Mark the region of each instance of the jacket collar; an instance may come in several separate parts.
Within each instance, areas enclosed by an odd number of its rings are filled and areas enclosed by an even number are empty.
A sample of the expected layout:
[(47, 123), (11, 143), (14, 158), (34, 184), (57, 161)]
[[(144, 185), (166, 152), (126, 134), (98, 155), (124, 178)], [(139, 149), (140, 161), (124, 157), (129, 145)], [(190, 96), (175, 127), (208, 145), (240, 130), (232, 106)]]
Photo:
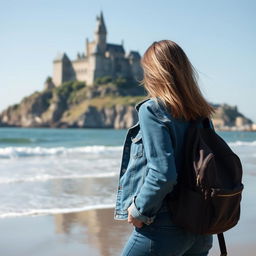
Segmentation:
[[(140, 105), (141, 105), (145, 102), (151, 98), (147, 98), (141, 101), (136, 104), (135, 103), (135, 108), (138, 113), (139, 109)], [(137, 121), (133, 126), (128, 129), (131, 130), (136, 127), (139, 126), (139, 121)]]
[(138, 112), (139, 110), (140, 105), (149, 100), (151, 98), (146, 98), (148, 99), (145, 99), (137, 103), (135, 106), (136, 111)]

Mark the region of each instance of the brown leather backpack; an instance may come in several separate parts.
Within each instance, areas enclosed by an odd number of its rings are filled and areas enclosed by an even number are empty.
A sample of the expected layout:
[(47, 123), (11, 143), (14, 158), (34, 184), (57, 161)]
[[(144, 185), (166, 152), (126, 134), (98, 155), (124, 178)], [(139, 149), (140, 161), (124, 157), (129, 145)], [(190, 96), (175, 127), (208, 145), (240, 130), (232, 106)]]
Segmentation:
[(203, 123), (203, 127), (198, 126), (197, 121), (192, 121), (187, 133), (184, 145), (184, 154), (183, 167), (178, 175), (178, 182), (173, 191), (167, 195), (168, 206), (172, 221), (176, 224), (192, 232), (200, 234), (218, 234), (219, 243), (222, 256), (227, 255), (226, 247), (223, 232), (233, 227), (238, 223), (240, 216), (240, 204), (243, 187), (242, 180), (242, 166), (239, 157), (234, 153), (223, 139), (211, 128), (209, 118), (200, 119)]

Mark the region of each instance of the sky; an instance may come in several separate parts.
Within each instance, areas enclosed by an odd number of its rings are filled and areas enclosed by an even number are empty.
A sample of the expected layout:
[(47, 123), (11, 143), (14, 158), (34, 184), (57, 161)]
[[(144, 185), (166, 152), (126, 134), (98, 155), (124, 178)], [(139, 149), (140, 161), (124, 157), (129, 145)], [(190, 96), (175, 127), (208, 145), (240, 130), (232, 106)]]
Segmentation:
[(83, 52), (85, 48), (85, 38), (92, 40), (96, 23), (96, 16), (103, 11), (108, 33), (107, 42), (120, 44), (123, 39), (125, 51), (136, 50), (142, 55), (153, 41), (168, 39), (174, 41), (180, 45), (199, 74), (199, 81), (200, 87), (207, 100), (213, 103), (236, 105), (243, 114), (256, 122), (256, 17), (256, 1), (252, 0), (192, 0), (157, 0), (131, 0), (127, 1), (109, 0), (19, 0), (0, 0), (0, 93), (0, 111), (12, 104), (18, 103), (22, 98), (42, 89), (46, 77), (52, 75), (52, 61), (58, 53), (66, 52), (71, 60), (75, 59), (78, 52)]

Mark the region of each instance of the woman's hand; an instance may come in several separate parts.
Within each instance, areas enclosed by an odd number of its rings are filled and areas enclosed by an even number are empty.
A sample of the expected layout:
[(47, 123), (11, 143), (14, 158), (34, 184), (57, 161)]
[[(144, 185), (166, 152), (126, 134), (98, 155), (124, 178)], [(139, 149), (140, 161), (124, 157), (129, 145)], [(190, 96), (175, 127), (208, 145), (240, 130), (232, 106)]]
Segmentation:
[(130, 223), (139, 228), (140, 228), (142, 227), (144, 223), (141, 221), (133, 217), (130, 213), (130, 209), (131, 205), (127, 210), (128, 210), (128, 223)]

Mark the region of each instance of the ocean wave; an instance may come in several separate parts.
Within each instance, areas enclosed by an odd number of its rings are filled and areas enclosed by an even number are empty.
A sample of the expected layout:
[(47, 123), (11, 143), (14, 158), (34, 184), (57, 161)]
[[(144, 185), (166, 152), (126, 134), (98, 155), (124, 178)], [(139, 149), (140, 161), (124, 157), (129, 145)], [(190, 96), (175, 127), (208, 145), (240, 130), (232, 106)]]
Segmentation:
[(12, 143), (19, 144), (26, 144), (31, 143), (44, 142), (47, 140), (40, 139), (24, 138), (0, 138), (0, 144), (14, 144)]
[(45, 215), (60, 214), (69, 213), (85, 211), (91, 210), (102, 209), (106, 209), (113, 208), (116, 206), (113, 204), (100, 204), (96, 205), (92, 205), (76, 208), (62, 208), (42, 209), (31, 209), (25, 210), (21, 212), (16, 212), (0, 213), (0, 218), (20, 217), (23, 216), (34, 216)]
[(47, 181), (50, 180), (69, 179), (73, 179), (96, 178), (109, 178), (117, 176), (118, 173), (116, 172), (110, 172), (106, 173), (97, 173), (93, 174), (75, 175), (76, 174), (66, 175), (55, 176), (49, 175), (36, 175), (32, 177), (12, 178), (0, 178), (0, 184), (18, 183), (27, 182)]
[(38, 147), (10, 147), (0, 148), (0, 158), (14, 158), (19, 157), (40, 156), (44, 156), (72, 154), (94, 153), (96, 154), (101, 153), (117, 151), (119, 151), (123, 147), (117, 146), (92, 145), (94, 146), (75, 147), (71, 148), (61, 147), (56, 147), (50, 148), (42, 147), (36, 146)]
[(256, 141), (237, 141), (233, 142), (229, 142), (228, 144), (231, 146), (256, 146)]

